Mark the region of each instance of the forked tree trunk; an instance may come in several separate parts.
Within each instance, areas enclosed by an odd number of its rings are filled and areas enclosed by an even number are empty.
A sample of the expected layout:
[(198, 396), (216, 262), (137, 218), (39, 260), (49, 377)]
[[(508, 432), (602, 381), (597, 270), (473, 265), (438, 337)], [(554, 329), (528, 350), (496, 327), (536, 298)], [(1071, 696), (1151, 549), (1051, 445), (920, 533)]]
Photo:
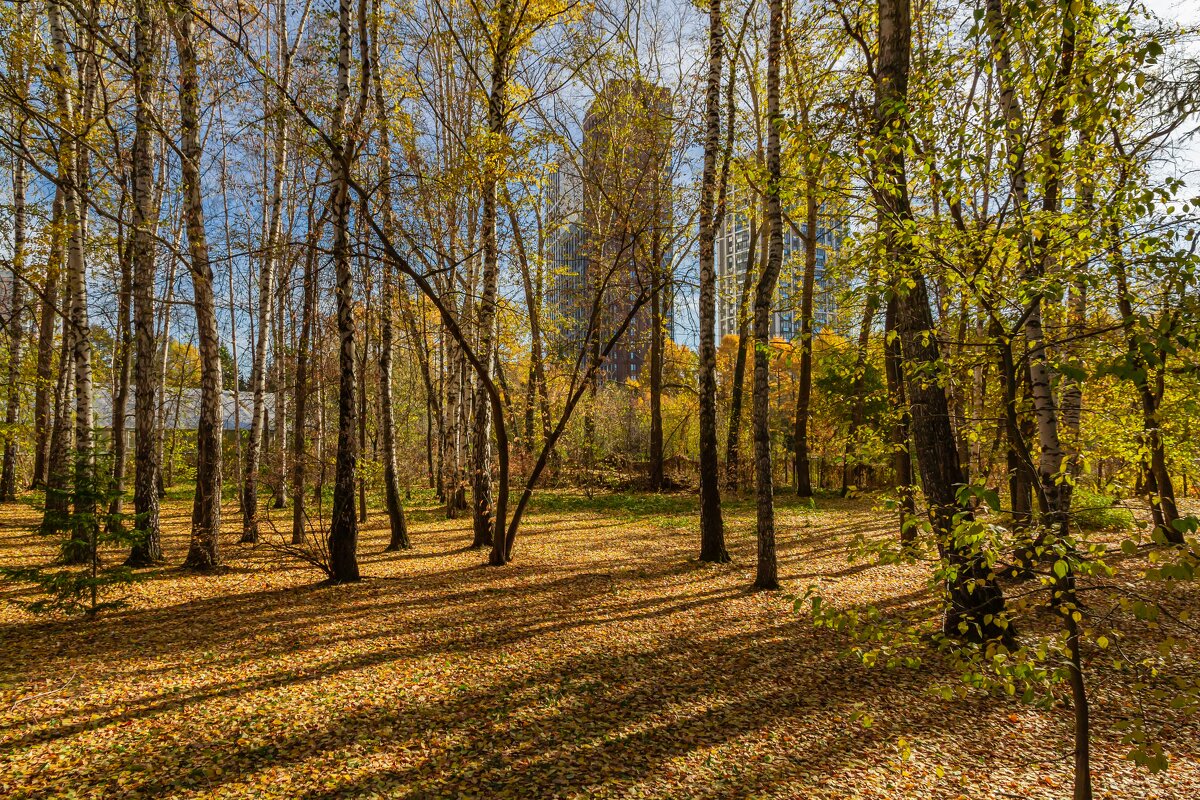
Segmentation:
[[(1064, 534), (1069, 518), (1072, 483), (1060, 479), (1065, 455), (1059, 431), (1059, 410), (1053, 392), (1054, 375), (1043, 329), (1043, 290), (1039, 285), (1051, 260), (1046, 233), (1035, 233), (1027, 228), (1022, 234), (1021, 251), (1025, 259), (1025, 280), (1034, 286), (1025, 312), (1024, 333), (1029, 348), (1028, 366), (1039, 447), (1038, 473), (1045, 504), (1045, 525)], [(999, 86), (999, 105), (1004, 119), (1005, 147), (1014, 206), (1019, 219), (1031, 211), (1025, 160), (1027, 146), (1026, 124), (1016, 90), (1009, 50), (1005, 13), (1002, 0), (987, 0), (985, 21), (991, 42)], [(1066, 6), (1060, 61), (1055, 75), (1049, 133), (1044, 157), (1048, 165), (1042, 203), (1043, 209), (1051, 217), (1058, 213), (1061, 166), (1068, 99), (1066, 89), (1074, 66), (1075, 14)], [(1027, 561), (1034, 557), (1031, 546), (1022, 557)]]

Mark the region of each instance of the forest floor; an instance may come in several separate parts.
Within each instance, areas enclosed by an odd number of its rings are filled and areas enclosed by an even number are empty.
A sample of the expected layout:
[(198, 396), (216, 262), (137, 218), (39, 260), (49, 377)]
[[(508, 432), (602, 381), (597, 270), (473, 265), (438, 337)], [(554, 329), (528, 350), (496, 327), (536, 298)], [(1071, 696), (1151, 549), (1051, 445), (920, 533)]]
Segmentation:
[[(543, 492), (517, 541), (514, 564), (500, 569), (484, 566), (484, 554), (467, 548), (469, 521), (446, 521), (424, 494), (409, 512), (414, 550), (385, 554), (385, 519), (374, 511), (359, 542), (364, 580), (356, 585), (324, 586), (312, 570), (288, 561), (272, 547), (223, 543), (231, 568), (216, 576), (182, 572), (190, 503), (169, 500), (163, 511), (167, 567), (147, 570), (129, 592), (130, 607), (90, 621), (35, 618), (10, 601), (31, 599), (31, 585), (0, 584), (0, 797), (330, 797), (1062, 798), (1070, 795), (1070, 710), (1038, 710), (1006, 698), (939, 699), (930, 689), (956, 683), (956, 676), (928, 649), (920, 669), (867, 668), (847, 652), (848, 640), (794, 611), (792, 597), (815, 583), (831, 604), (897, 609), (928, 602), (922, 567), (868, 567), (847, 560), (853, 535), (893, 536), (894, 520), (867, 501), (819, 500), (815, 511), (781, 497), (778, 538), (783, 593), (753, 593), (753, 506), (731, 502), (725, 513), (732, 566), (697, 563), (697, 505), (690, 495), (610, 495), (593, 498)], [(1097, 661), (1091, 679), (1097, 797), (1189, 799), (1200, 796), (1200, 731), (1195, 720), (1170, 718), (1161, 734), (1172, 760), (1169, 772), (1153, 775), (1127, 761), (1113, 726), (1131, 702), (1120, 678)], [(0, 505), (0, 565), (47, 563), (52, 549), (28, 531), (39, 517), (30, 504)], [(1180, 589), (1174, 605), (1200, 611), (1200, 594)], [(1200, 664), (1200, 642), (1189, 642), (1180, 658)]]

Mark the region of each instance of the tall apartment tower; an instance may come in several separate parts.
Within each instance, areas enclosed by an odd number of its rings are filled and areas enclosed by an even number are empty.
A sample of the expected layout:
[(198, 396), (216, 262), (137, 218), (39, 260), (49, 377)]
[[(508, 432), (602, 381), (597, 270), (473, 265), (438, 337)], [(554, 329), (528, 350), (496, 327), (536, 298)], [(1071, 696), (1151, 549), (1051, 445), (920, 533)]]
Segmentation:
[(638, 378), (648, 366), (654, 304), (658, 304), (667, 338), (672, 336), (671, 243), (672, 208), (669, 160), (672, 137), (670, 94), (663, 88), (640, 80), (613, 80), (595, 97), (584, 119), (582, 145), (578, 159), (565, 159), (550, 181), (549, 200), (551, 266), (553, 273), (548, 304), (563, 334), (562, 351), (576, 355), (592, 328), (591, 346), (597, 347), (610, 337), (642, 294), (653, 295), (640, 309), (603, 366), (604, 377), (619, 381)]
[[(717, 341), (729, 335), (737, 335), (739, 328), (739, 305), (750, 254), (750, 225), (745, 213), (728, 213), (719, 228), (716, 242), (717, 278)], [(804, 264), (804, 243), (802, 237), (784, 223), (783, 265), (777, 286), (775, 306), (771, 321), (771, 338), (791, 340), (799, 336), (801, 319), (800, 309)], [(816, 266), (813, 305), (813, 330), (817, 331), (832, 324), (836, 307), (825, 269), (836, 251), (841, 238), (841, 228), (830, 220), (818, 219)], [(757, 273), (765, 244), (760, 224), (755, 233), (759, 238), (754, 247), (755, 264), (751, 268)], [(807, 235), (807, 227), (801, 223), (800, 230)], [(754, 300), (751, 289), (750, 304)]]

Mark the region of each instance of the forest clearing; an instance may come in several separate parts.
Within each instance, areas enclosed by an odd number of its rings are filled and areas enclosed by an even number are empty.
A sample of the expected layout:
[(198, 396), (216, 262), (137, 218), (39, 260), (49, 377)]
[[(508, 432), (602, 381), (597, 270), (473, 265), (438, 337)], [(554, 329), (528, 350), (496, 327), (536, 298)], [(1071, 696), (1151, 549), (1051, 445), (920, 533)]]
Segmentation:
[(1194, 800), (1200, 786), (1200, 0), (8, 0), (0, 5), (0, 796), (19, 798), (865, 798)]
[[(926, 645), (923, 670), (862, 666), (839, 633), (815, 627), (809, 614), (794, 612), (790, 595), (816, 583), (831, 603), (896, 609), (932, 603), (921, 566), (874, 567), (846, 560), (854, 532), (884, 538), (894, 526), (866, 500), (781, 501), (779, 551), (784, 593), (753, 593), (753, 504), (727, 502), (731, 565), (705, 565), (693, 557), (694, 497), (547, 493), (530, 518), (519, 561), (502, 570), (490, 568), (428, 497), (412, 502), (413, 550), (386, 554), (386, 519), (375, 515), (363, 529), (361, 583), (321, 586), (318, 574), (281, 559), (266, 544), (230, 546), (227, 572), (200, 576), (172, 566), (148, 569), (130, 589), (130, 608), (99, 620), (45, 621), (1, 604), (4, 659), (0, 681), (0, 794), (12, 798), (78, 797), (336, 797), (1061, 798), (1070, 784), (1070, 710), (1045, 711), (978, 692), (947, 702), (931, 690), (958, 680)], [(1169, 771), (1153, 775), (1129, 762), (1110, 725), (1129, 701), (1122, 677), (1097, 664), (1093, 677), (1097, 797), (1185, 799), (1200, 791), (1197, 721), (1174, 719), (1163, 736), (1172, 759)], [(38, 522), (29, 507), (5, 505), (3, 563), (39, 558), (22, 527)], [(164, 547), (173, 566), (186, 552), (188, 504), (168, 501), (163, 510)], [(1174, 609), (1200, 611), (1200, 596), (1192, 585), (1170, 598)], [(1195, 666), (1200, 638), (1174, 656)], [(8, 586), (6, 601), (23, 593)]]

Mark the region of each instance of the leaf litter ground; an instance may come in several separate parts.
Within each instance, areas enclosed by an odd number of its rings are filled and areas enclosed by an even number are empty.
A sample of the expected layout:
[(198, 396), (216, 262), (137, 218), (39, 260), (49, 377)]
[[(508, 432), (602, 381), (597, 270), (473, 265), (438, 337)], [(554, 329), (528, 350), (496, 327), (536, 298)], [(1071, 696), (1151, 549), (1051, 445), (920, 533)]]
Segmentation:
[[(816, 583), (830, 603), (847, 607), (873, 604), (892, 611), (928, 602), (921, 567), (867, 567), (847, 560), (853, 535), (892, 536), (893, 519), (864, 500), (826, 500), (815, 511), (781, 498), (778, 533), (783, 593), (751, 593), (754, 556), (753, 506), (741, 501), (725, 509), (732, 566), (697, 563), (696, 503), (684, 495), (583, 497), (547, 492), (527, 519), (512, 566), (491, 569), (469, 543), (469, 521), (445, 521), (430, 500), (409, 511), (414, 550), (385, 554), (386, 520), (374, 512), (359, 541), (365, 581), (329, 587), (270, 547), (222, 542), (231, 568), (220, 575), (194, 575), (178, 569), (186, 550), (189, 503), (164, 505), (165, 567), (148, 570), (129, 593), (130, 607), (93, 621), (34, 618), (9, 601), (32, 598), (32, 586), (5, 585), (0, 611), (0, 796), (16, 798), (83, 797), (333, 797), (1062, 798), (1070, 794), (1070, 709), (1044, 712), (999, 697), (940, 700), (929, 690), (955, 681), (930, 653), (919, 670), (867, 668), (845, 654), (847, 640), (793, 612), (790, 596)], [(1099, 798), (1185, 798), (1200, 797), (1196, 720), (1170, 718), (1162, 735), (1173, 763), (1167, 774), (1151, 775), (1128, 762), (1111, 723), (1130, 711), (1121, 676), (1096, 672), (1093, 759)], [(28, 505), (0, 505), (0, 564), (48, 563), (50, 545), (29, 532), (39, 517)], [(1174, 607), (1200, 610), (1196, 593), (1176, 592)], [(1181, 656), (1195, 660), (1198, 641)]]

